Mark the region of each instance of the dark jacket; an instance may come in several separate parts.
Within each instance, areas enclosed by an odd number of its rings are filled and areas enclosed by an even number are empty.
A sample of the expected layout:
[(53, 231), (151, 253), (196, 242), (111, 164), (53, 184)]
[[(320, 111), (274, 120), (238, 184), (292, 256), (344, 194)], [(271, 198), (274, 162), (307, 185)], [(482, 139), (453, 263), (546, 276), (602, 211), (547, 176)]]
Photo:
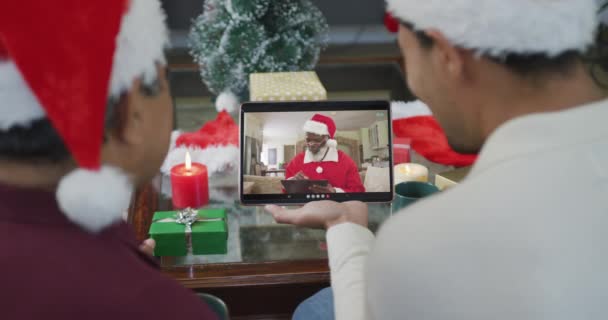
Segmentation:
[(101, 319), (105, 320), (134, 319), (215, 319), (209, 308), (190, 291), (159, 272), (154, 260), (140, 252), (134, 237), (128, 225), (121, 223), (108, 228), (97, 235), (89, 234), (70, 222), (60, 211), (52, 192), (16, 188), (0, 185), (0, 319), (6, 320), (19, 319)]

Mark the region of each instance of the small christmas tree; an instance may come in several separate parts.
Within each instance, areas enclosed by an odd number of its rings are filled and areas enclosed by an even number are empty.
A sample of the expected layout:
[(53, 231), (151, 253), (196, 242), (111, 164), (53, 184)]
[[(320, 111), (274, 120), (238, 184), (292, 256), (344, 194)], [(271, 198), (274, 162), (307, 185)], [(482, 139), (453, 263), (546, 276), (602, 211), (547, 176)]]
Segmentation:
[(587, 58), (591, 67), (591, 73), (596, 82), (605, 89), (608, 89), (608, 14), (608, 0), (598, 1), (600, 8), (598, 12), (600, 20), (600, 25), (596, 37), (596, 42), (589, 54)]
[(205, 0), (203, 13), (194, 21), (189, 36), (190, 52), (200, 67), (203, 81), (211, 92), (217, 96), (216, 105), (218, 111), (224, 109), (231, 111), (237, 108), (239, 101), (248, 100), (248, 78), (250, 73), (312, 70), (318, 61), (320, 50), (326, 46), (329, 27), (322, 13), (308, 0)]

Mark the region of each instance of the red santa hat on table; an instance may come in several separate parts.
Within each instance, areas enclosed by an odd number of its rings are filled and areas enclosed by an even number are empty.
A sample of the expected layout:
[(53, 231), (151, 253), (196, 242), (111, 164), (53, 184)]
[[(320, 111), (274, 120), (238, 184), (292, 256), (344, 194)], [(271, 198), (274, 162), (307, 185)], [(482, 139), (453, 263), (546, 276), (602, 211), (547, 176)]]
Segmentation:
[(184, 163), (185, 159), (186, 153), (190, 153), (192, 161), (204, 164), (207, 168), (210, 175), (215, 173), (226, 172), (237, 168), (239, 159), (239, 150), (238, 146), (239, 136), (239, 131), (238, 126), (234, 121), (228, 112), (224, 110), (219, 113), (216, 119), (206, 123), (197, 131), (184, 133), (177, 131), (173, 132), (171, 147), (169, 152), (160, 171), (168, 175), (172, 167), (178, 164)]
[(388, 11), (394, 16), (402, 21), (410, 23), (418, 30), (436, 29), (443, 33), (452, 43), (464, 48), (478, 49), (479, 53), (500, 57), (507, 53), (527, 54), (534, 53), (545, 53), (552, 57), (569, 50), (584, 51), (593, 42), (597, 21), (596, 13), (598, 8), (595, 0), (456, 0), (447, 1), (443, 0), (387, 0)]
[(158, 0), (119, 0), (99, 1), (61, 0), (53, 1), (21, 0), (17, 2), (4, 0), (0, 5), (0, 99), (1, 103), (0, 130), (7, 130), (16, 126), (27, 127), (36, 120), (48, 118), (80, 168), (73, 171), (63, 178), (58, 187), (57, 198), (62, 211), (75, 223), (90, 231), (96, 232), (120, 219), (124, 210), (128, 207), (132, 186), (129, 178), (117, 168), (101, 166), (100, 157), (107, 100), (111, 97), (116, 98), (131, 88), (133, 80), (140, 77), (145, 84), (157, 78), (156, 63), (165, 63), (163, 49), (168, 43), (168, 33), (165, 23), (165, 15)]
[(303, 127), (303, 131), (321, 135), (328, 135), (330, 139), (326, 142), (329, 147), (336, 148), (337, 146), (337, 142), (335, 139), (336, 126), (332, 118), (319, 114), (315, 114), (311, 119), (306, 121)]
[(426, 104), (418, 100), (411, 102), (395, 101), (391, 103), (391, 108), (393, 120), (393, 133), (395, 142), (399, 138), (403, 138), (410, 141), (410, 147), (423, 157), (430, 161), (444, 165), (459, 166), (468, 166), (474, 163), (478, 155), (466, 154), (460, 154), (456, 152), (449, 146), (447, 138), (444, 132)]

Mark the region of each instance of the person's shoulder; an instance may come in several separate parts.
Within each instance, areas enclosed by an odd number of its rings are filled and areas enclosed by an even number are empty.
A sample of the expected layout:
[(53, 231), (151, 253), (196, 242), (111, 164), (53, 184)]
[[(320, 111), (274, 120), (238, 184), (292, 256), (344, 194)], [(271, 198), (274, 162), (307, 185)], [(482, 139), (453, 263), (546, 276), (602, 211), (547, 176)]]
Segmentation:
[[(290, 170), (288, 169), (293, 169), (295, 165), (296, 169), (304, 163), (305, 152), (301, 152), (301, 153), (296, 154), (288, 164), (287, 162), (286, 169)], [(295, 172), (292, 173), (295, 174)]]
[(303, 152), (301, 152), (295, 155), (291, 161), (292, 162), (302, 162), (305, 156), (305, 151)]
[[(188, 290), (156, 269), (141, 256), (136, 247), (131, 247), (125, 244), (123, 239), (114, 234), (91, 236), (70, 228), (59, 229), (51, 226), (20, 224), (21, 225), (8, 225), (6, 235), (12, 237), (11, 246), (7, 245), (0, 260), (0, 280), (7, 291), (12, 293), (6, 303), (18, 305), (27, 305), (35, 310), (42, 310), (47, 306), (52, 305), (51, 318), (70, 318), (77, 314), (88, 319), (123, 319), (126, 314), (144, 315), (148, 319), (180, 318), (187, 319), (213, 319), (207, 306)], [(22, 288), (36, 288), (37, 295), (32, 297), (30, 291)], [(121, 272), (116, 272), (117, 265)], [(181, 305), (176, 310), (175, 305)]]
[[(473, 219), (487, 213), (479, 208), (483, 207), (486, 200), (492, 201), (493, 197), (486, 192), (492, 193), (492, 191), (485, 189), (476, 182), (470, 183), (465, 182), (417, 201), (402, 209), (392, 216), (381, 228), (378, 234), (379, 243), (397, 237), (427, 238), (428, 234), (434, 232), (436, 227), (449, 225), (453, 227), (460, 225), (465, 226)], [(488, 198), (481, 199), (477, 196), (488, 196)]]
[(339, 162), (340, 161), (345, 161), (343, 160), (349, 161), (354, 163), (354, 160), (347, 154), (343, 151), (338, 149), (337, 151), (338, 155)]

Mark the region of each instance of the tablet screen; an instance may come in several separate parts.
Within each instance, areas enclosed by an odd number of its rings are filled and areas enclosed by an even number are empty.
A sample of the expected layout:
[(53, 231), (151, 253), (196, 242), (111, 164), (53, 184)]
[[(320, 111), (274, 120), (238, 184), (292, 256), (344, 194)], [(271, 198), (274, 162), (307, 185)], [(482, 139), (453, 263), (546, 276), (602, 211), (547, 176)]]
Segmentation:
[(390, 104), (385, 101), (334, 102), (298, 102), (244, 103), (241, 109), (240, 120), (241, 124), (240, 143), (241, 154), (240, 169), (240, 191), (242, 204), (278, 204), (301, 203), (318, 200), (332, 200), (339, 201), (358, 200), (370, 202), (392, 201), (392, 164)]

